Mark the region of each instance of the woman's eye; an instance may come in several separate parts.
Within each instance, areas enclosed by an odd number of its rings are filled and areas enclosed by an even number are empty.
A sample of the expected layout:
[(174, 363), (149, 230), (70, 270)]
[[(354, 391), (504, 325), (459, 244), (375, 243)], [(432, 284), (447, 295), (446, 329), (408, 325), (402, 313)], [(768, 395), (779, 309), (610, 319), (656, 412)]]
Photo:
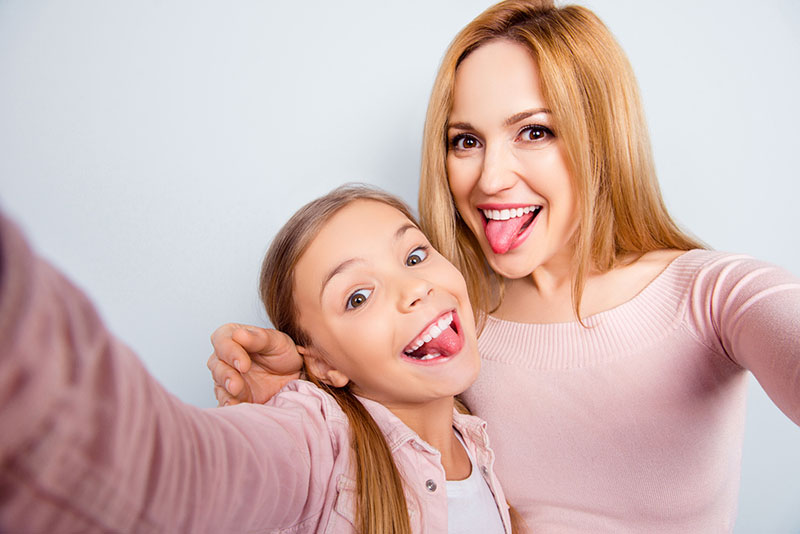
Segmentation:
[(364, 304), (372, 293), (372, 291), (367, 289), (362, 289), (353, 293), (348, 299), (346, 308), (349, 310), (357, 308)]
[(519, 132), (518, 138), (524, 141), (540, 141), (553, 136), (552, 131), (546, 127), (538, 125), (532, 125), (524, 128)]
[(425, 260), (428, 256), (427, 247), (419, 247), (410, 254), (406, 260), (406, 266), (413, 266), (418, 264)]
[(478, 139), (471, 135), (467, 134), (459, 134), (452, 138), (451, 144), (452, 148), (456, 150), (468, 150), (476, 148), (480, 146)]

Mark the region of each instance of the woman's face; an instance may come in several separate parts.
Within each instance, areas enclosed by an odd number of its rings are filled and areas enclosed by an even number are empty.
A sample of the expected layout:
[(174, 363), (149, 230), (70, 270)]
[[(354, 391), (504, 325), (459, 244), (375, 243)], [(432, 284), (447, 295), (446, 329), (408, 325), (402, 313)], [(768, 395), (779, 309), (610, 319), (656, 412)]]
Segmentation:
[(391, 409), (413, 406), (461, 393), (475, 380), (480, 366), (474, 322), (464, 279), (456, 268), (431, 247), (425, 235), (401, 212), (381, 202), (360, 200), (350, 204), (331, 217), (303, 254), (296, 265), (294, 297), (301, 327), (311, 337), (311, 349), (334, 371), (325, 376), (319, 371), (314, 373), (338, 387), (351, 381), (354, 392), (383, 404)]
[(456, 71), (453, 106), (448, 123), (447, 170), (450, 188), (460, 215), (477, 238), (488, 261), (495, 271), (508, 278), (517, 279), (528, 275), (540, 266), (556, 258), (570, 260), (572, 251), (572, 239), (577, 229), (577, 210), (576, 197), (562, 144), (553, 126), (553, 119), (542, 94), (537, 63), (523, 46), (509, 41), (497, 40), (486, 43), (468, 55)]

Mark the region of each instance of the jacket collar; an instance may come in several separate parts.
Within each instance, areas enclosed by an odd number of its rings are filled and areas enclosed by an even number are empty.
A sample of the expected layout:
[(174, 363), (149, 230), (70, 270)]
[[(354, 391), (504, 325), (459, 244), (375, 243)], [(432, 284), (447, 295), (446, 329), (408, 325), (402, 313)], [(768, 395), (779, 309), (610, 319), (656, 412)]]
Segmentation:
[[(379, 428), (384, 435), (391, 452), (393, 453), (404, 444), (409, 442), (416, 443), (429, 453), (440, 454), (437, 450), (424, 440), (414, 431), (404, 423), (386, 407), (375, 401), (362, 397), (356, 396), (376, 422)], [(487, 448), (489, 444), (485, 429), (487, 424), (478, 417), (459, 413), (454, 408), (453, 426), (466, 438), (483, 448)]]

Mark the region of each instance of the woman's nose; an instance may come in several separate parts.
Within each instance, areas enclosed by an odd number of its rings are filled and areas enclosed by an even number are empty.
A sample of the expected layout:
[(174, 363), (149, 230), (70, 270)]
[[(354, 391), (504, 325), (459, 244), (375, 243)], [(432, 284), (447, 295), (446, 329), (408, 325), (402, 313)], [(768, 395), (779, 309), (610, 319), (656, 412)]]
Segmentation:
[(512, 187), (516, 181), (517, 176), (514, 170), (514, 163), (515, 159), (511, 151), (510, 147), (503, 143), (496, 143), (492, 145), (487, 145), (480, 177), (478, 182), (478, 186), (484, 195), (493, 195)]

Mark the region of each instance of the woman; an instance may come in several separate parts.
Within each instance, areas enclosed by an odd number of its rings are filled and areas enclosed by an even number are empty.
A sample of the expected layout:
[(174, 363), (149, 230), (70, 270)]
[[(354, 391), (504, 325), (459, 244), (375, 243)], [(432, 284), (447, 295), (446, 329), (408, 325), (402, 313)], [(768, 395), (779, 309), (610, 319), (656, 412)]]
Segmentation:
[[(676, 228), (660, 197), (636, 84), (628, 62), (606, 28), (590, 11), (579, 7), (554, 8), (550, 2), (505, 1), (487, 10), (460, 32), (447, 51), (432, 94), (425, 130), (420, 198), (421, 220), (434, 245), (463, 271), (483, 330), (479, 340), (483, 366), (480, 378), (463, 396), (471, 410), (489, 422), (500, 476), (509, 499), (534, 531), (731, 531), (735, 520), (747, 371), (751, 370), (776, 404), (794, 421), (800, 424), (800, 281), (785, 271), (745, 257), (705, 251), (701, 243)], [(264, 392), (241, 392), (236, 375), (220, 361), (235, 362), (248, 372), (250, 360), (230, 342), (239, 340), (252, 354), (269, 339), (287, 340), (274, 333), (241, 331), (229, 324), (214, 335), (216, 355), (209, 359), (220, 402), (232, 401), (223, 384), (241, 400)], [(289, 358), (276, 358), (290, 370)]]

